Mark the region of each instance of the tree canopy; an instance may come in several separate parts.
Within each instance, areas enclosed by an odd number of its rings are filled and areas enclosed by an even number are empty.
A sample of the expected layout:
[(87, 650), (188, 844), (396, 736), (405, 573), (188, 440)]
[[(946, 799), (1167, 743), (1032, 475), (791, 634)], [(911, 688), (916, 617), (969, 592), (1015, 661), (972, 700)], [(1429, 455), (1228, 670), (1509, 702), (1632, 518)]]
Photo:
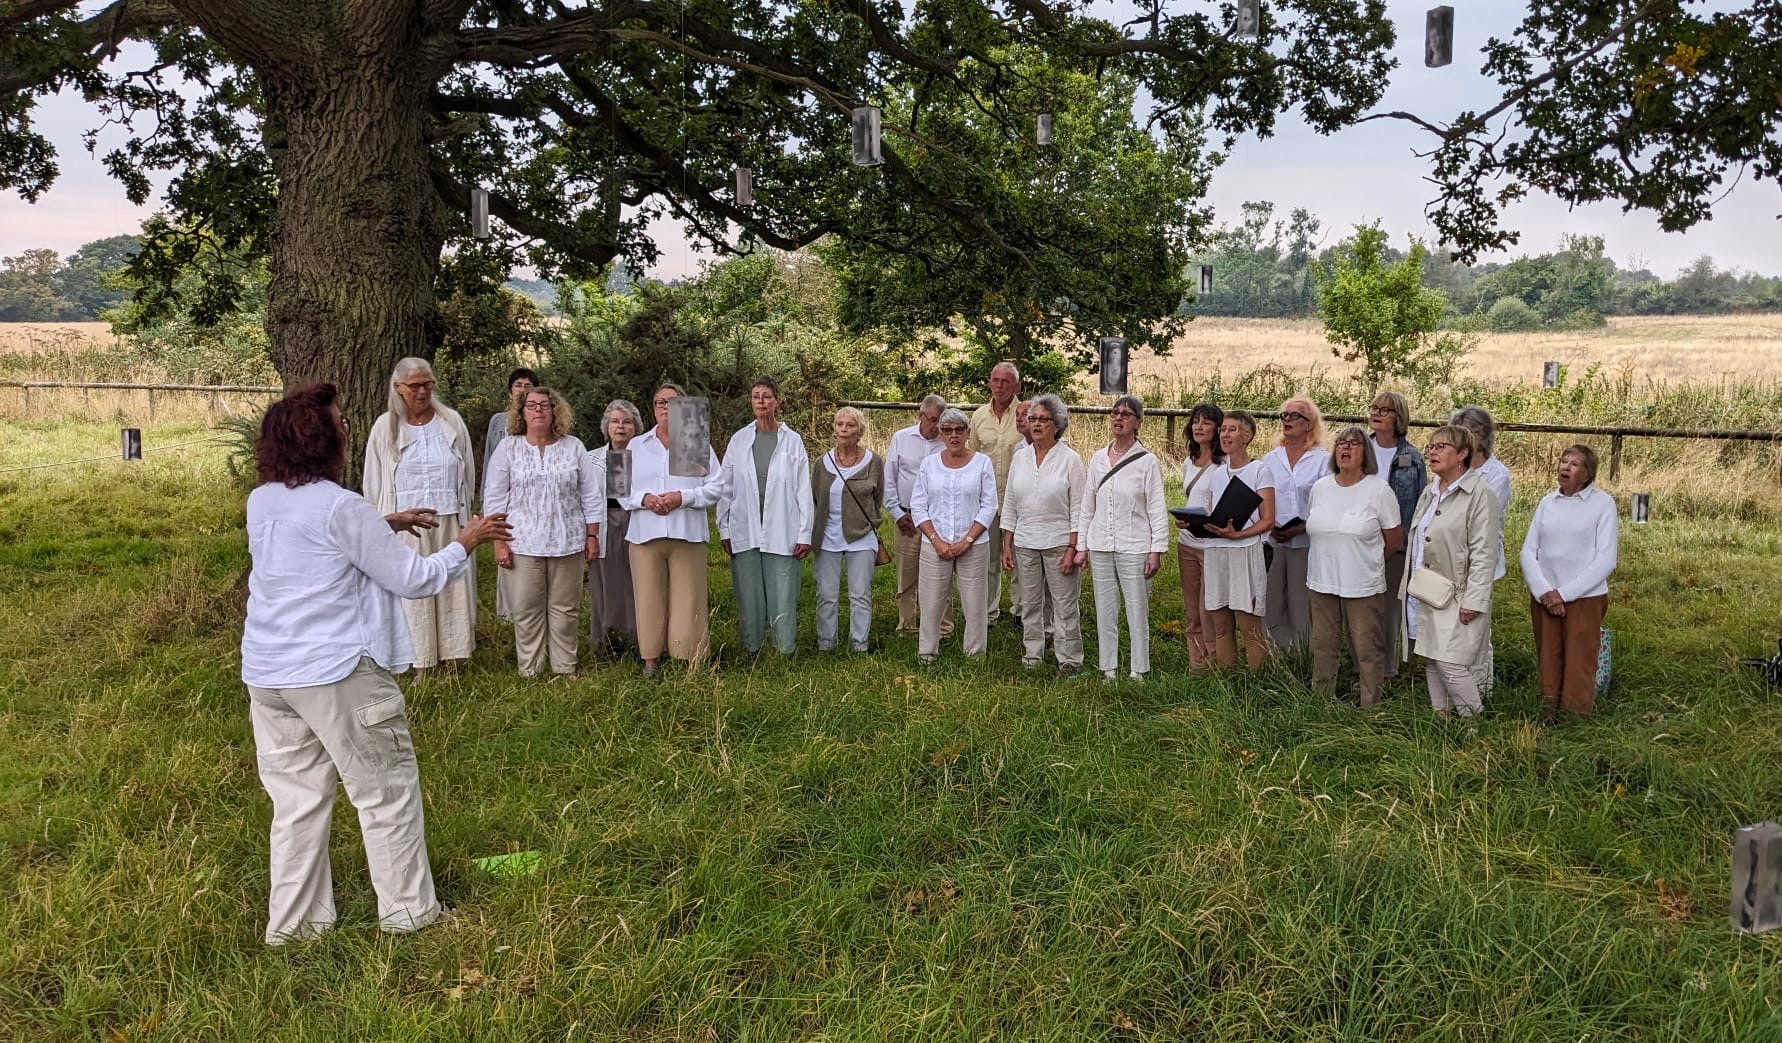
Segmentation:
[[(841, 0), (606, 0), (575, 6), (556, 0), (128, 0), (0, 0), (0, 185), (34, 201), (57, 177), (55, 151), (29, 118), (43, 94), (79, 90), (100, 121), (129, 127), (129, 140), (103, 158), (134, 202), (147, 201), (154, 171), (170, 173), (165, 220), (151, 227), (133, 265), (139, 283), (173, 288), (194, 267), (201, 313), (229, 308), (243, 265), (205, 262), (267, 260), (269, 349), (285, 380), (334, 379), (355, 416), (376, 412), (394, 358), (434, 352), (446, 334), (437, 281), (455, 269), (494, 282), (520, 262), (547, 276), (588, 276), (617, 258), (641, 268), (657, 255), (646, 229), (655, 218), (678, 219), (694, 238), (733, 251), (750, 241), (788, 250), (834, 236), (900, 277), (915, 263), (929, 286), (987, 285), (990, 293), (941, 295), (943, 303), (1006, 323), (1031, 304), (1045, 320), (1104, 301), (1134, 325), (1150, 319), (1172, 270), (1146, 292), (1129, 292), (1145, 252), (1195, 226), (1191, 201), (1237, 135), (1268, 135), (1285, 112), (1326, 133), (1373, 116), (1414, 119), (1433, 133), (1434, 221), (1462, 258), (1515, 237), (1497, 224), (1504, 202), (1534, 188), (1573, 200), (1612, 198), (1657, 210), (1668, 228), (1701, 221), (1730, 169), (1773, 177), (1781, 146), (1768, 135), (1782, 102), (1775, 7), (1698, 16), (1683, 2), (1568, 0), (1539, 4), (1511, 37), (1486, 44), (1486, 69), (1504, 88), (1499, 105), (1447, 119), (1374, 111), (1396, 59), (1383, 0), (1270, 0), (1252, 40), (1233, 31), (1233, 4), (1137, 2), (1123, 23), (1083, 0)], [(992, 165), (1030, 136), (1037, 114), (1053, 110), (1068, 148), (1074, 100), (1118, 98), (1131, 89), (1144, 144), (1122, 127), (1107, 171), (1172, 204), (1126, 246), (1065, 268), (1059, 240), (1090, 222), (1100, 243), (1129, 214), (1116, 199), (1074, 198), (1081, 215), (1035, 205), (1032, 179)], [(848, 163), (848, 111), (864, 104), (886, 112), (882, 168)], [(495, 235), (471, 241), (465, 218), (473, 185), (488, 188)], [(1152, 191), (1166, 164), (1146, 155), (1186, 163), (1190, 184)], [(729, 191), (737, 165), (754, 170), (754, 202), (742, 204)], [(1058, 88), (1074, 79), (1102, 85), (1084, 94)]]

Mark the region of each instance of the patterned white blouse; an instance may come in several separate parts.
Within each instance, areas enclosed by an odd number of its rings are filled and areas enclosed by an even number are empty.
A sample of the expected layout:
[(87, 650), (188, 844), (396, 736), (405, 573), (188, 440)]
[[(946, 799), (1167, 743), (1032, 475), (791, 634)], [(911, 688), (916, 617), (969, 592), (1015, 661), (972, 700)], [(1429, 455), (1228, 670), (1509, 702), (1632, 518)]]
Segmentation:
[(513, 531), (512, 552), (532, 557), (559, 557), (583, 552), (589, 527), (599, 525), (605, 518), (604, 494), (598, 471), (582, 443), (574, 437), (564, 437), (544, 447), (532, 446), (523, 435), (504, 439), (493, 456), (485, 488), (484, 507), (489, 514), (506, 512)]

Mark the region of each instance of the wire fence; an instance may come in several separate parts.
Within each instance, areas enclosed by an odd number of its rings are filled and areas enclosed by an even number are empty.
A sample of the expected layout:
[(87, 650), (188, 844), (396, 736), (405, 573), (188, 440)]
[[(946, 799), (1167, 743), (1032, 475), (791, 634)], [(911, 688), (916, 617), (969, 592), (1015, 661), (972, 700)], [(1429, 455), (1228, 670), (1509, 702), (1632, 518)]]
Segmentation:
[[(1782, 446), (1782, 430), (1770, 431), (1700, 429), (1677, 429), (1625, 426), (1561, 425), (1541, 423), (1497, 422), (1498, 432), (1521, 432), (1610, 438), (1609, 478), (1618, 478), (1626, 439), (1643, 438), (1713, 440), (1727, 442), (1755, 442)], [(1192, 412), (1191, 408), (1167, 407), (1145, 407), (1146, 418), (1161, 417), (1166, 420), (1166, 443), (1173, 448), (1178, 445), (1178, 426), (1184, 424)], [(919, 403), (898, 402), (847, 401), (838, 404), (866, 410), (899, 410), (914, 414)], [(1075, 414), (1106, 415), (1112, 406), (1071, 404), (1067, 407)], [(1325, 423), (1368, 423), (1367, 416), (1348, 414), (1324, 414)], [(1414, 419), (1410, 422), (1412, 427), (1435, 428), (1445, 425), (1446, 420)], [(1257, 406), (1248, 410), (1261, 417), (1273, 416), (1275, 408)], [(976, 403), (956, 403), (955, 407), (969, 412), (981, 405)]]
[[(108, 411), (107, 416), (118, 419), (140, 417), (151, 424), (159, 420), (165, 397), (207, 396), (206, 409), (212, 418), (238, 415), (230, 400), (246, 398), (255, 399), (283, 394), (283, 387), (255, 385), (189, 384), (126, 382), (89, 382), (0, 380), (0, 389), (16, 390), (22, 400), (22, 413), (28, 420), (35, 409), (47, 413), (40, 401), (51, 394), (73, 391), (81, 392), (83, 408), (91, 412), (93, 393), (118, 394), (143, 393), (147, 416), (121, 405)], [(39, 402), (34, 403), (34, 391)]]

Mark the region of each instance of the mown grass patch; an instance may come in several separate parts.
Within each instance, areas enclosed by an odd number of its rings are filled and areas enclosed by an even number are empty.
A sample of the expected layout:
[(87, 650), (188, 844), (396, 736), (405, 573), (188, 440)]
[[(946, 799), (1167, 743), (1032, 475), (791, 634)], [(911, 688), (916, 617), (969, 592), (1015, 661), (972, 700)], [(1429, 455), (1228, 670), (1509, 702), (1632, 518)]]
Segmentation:
[[(0, 592), (11, 610), (0, 657), (0, 1037), (23, 1039), (879, 1039), (1772, 1040), (1779, 938), (1734, 936), (1725, 922), (1731, 830), (1782, 810), (1782, 711), (1735, 657), (1759, 651), (1778, 631), (1778, 530), (1704, 512), (1626, 528), (1609, 623), (1616, 635), (1616, 686), (1595, 720), (1556, 728), (1538, 723), (1525, 600), (1514, 574), (1499, 587), (1495, 629), (1502, 684), (1476, 734), (1432, 719), (1419, 684), (1401, 681), (1375, 716), (1314, 696), (1290, 660), (1259, 676), (1189, 677), (1179, 640), (1158, 637), (1153, 683), (1113, 687), (1022, 672), (1014, 629), (994, 627), (990, 661), (917, 668), (909, 639), (879, 635), (873, 655), (740, 656), (724, 568), (713, 568), (717, 668), (645, 683), (633, 663), (586, 660), (576, 681), (522, 681), (511, 672), (511, 637), (485, 616), (476, 660), (460, 678), (408, 684), (439, 885), (461, 918), (407, 940), (380, 937), (350, 806), (339, 803), (333, 853), (342, 928), (314, 944), (262, 948), (267, 803), (258, 786), (235, 654), (245, 558), (239, 498), (214, 450), (1, 479)], [(0, 424), (0, 467), (48, 447), (74, 449), (80, 435)], [(502, 881), (475, 868), (479, 855), (540, 849), (537, 875)], [(1180, 618), (1172, 564), (1156, 583), (1154, 623)], [(1513, 543), (1544, 480), (1519, 473)]]

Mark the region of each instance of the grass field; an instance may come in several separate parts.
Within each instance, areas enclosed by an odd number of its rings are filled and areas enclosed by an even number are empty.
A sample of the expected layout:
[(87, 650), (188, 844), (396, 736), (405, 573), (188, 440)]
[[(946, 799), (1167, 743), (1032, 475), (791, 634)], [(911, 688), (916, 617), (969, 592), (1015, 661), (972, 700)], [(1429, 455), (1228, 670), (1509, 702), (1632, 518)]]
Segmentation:
[[(879, 634), (870, 657), (817, 656), (806, 617), (794, 659), (740, 657), (725, 569), (712, 569), (717, 669), (645, 683), (633, 663), (591, 663), (574, 682), (522, 681), (512, 673), (511, 637), (485, 616), (476, 660), (461, 678), (407, 685), (437, 876), (459, 919), (401, 941), (379, 936), (350, 807), (338, 806), (333, 861), (344, 922), (325, 940), (274, 951), (263, 948), (267, 803), (258, 786), (236, 657), (245, 558), (240, 501), (213, 446), (151, 452), (148, 460), (7, 473), (3, 468), (114, 452), (113, 426), (0, 422), (0, 588), (12, 610), (0, 649), (0, 1038), (22, 1040), (1503, 1040), (1778, 1040), (1782, 934), (1740, 938), (1726, 924), (1730, 833), (1782, 810), (1782, 709), (1735, 657), (1764, 650), (1782, 626), (1782, 528), (1703, 508), (1625, 530), (1611, 608), (1617, 683), (1594, 721), (1549, 729), (1537, 722), (1525, 601), (1514, 573), (1499, 586), (1495, 624), (1501, 687), (1475, 734), (1434, 721), (1418, 684), (1400, 684), (1375, 716), (1316, 698), (1287, 664), (1261, 677), (1187, 677), (1180, 642), (1160, 637), (1153, 683), (1114, 687), (1023, 676), (1012, 628), (995, 628), (989, 661), (916, 669), (911, 641)], [(536, 848), (548, 860), (537, 876), (503, 882), (476, 871), (474, 857)], [(1523, 472), (1510, 525), (1514, 541), (1546, 479)], [(1180, 619), (1171, 563), (1156, 584), (1154, 624)], [(150, 449), (204, 436), (191, 425), (147, 431)], [(881, 570), (877, 622), (893, 611)]]

